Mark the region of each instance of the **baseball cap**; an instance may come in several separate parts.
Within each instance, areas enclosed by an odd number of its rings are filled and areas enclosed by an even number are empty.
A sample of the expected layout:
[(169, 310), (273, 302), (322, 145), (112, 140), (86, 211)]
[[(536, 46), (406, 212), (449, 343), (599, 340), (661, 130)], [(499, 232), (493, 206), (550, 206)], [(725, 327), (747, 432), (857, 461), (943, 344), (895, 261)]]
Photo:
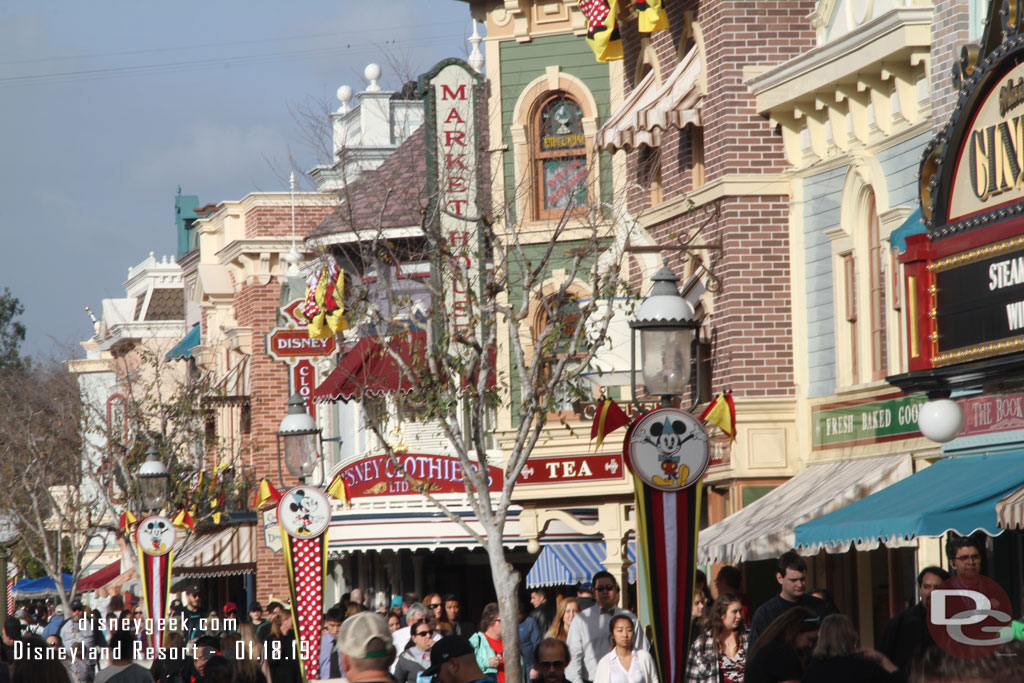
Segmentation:
[[(359, 612), (345, 619), (338, 633), (337, 644), (338, 649), (347, 656), (357, 659), (384, 657), (394, 653), (394, 647), (391, 634), (383, 617), (375, 612)], [(369, 650), (369, 645), (373, 639), (379, 639), (387, 645), (384, 650)]]
[(232, 612), (238, 612), (238, 608), (236, 603), (232, 602), (228, 602), (224, 604), (222, 611), (225, 614)]
[(259, 611), (263, 611), (262, 605), (258, 601), (254, 601), (249, 604), (248, 611), (250, 612)]
[(474, 653), (474, 648), (468, 639), (459, 635), (448, 635), (434, 643), (430, 650), (431, 666), (423, 672), (423, 676), (433, 676), (437, 674), (444, 663), (460, 656)]
[(81, 600), (76, 598), (71, 601), (70, 606), (70, 610), (83, 610), (84, 608), (83, 604)]
[(25, 608), (20, 608), (14, 612), (14, 616), (20, 619), (24, 618), (28, 618), (29, 614)]
[(398, 609), (402, 607), (403, 603), (402, 597), (399, 595), (395, 595), (391, 600), (390, 606), (394, 609)]
[(200, 589), (198, 585), (194, 584), (185, 589), (186, 594), (196, 595), (200, 595)]

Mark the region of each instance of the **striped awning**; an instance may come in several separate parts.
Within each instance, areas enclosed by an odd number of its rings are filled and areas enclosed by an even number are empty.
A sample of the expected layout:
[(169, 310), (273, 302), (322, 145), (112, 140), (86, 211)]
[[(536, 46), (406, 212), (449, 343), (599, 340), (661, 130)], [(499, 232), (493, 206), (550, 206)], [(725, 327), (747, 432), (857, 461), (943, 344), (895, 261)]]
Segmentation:
[(193, 535), (188, 538), (180, 551), (175, 554), (172, 572), (174, 578), (207, 578), (255, 573), (255, 524), (239, 524), (222, 529), (212, 534), (198, 536)]
[[(605, 569), (603, 562), (606, 556), (606, 545), (600, 541), (587, 543), (557, 543), (544, 546), (526, 577), (526, 588), (567, 585), (574, 585), (591, 580), (594, 574)], [(629, 541), (627, 545), (627, 557), (631, 563), (626, 572), (629, 583), (636, 583), (636, 568), (635, 541)]]
[(999, 527), (1005, 529), (1024, 529), (1024, 487), (1023, 487), (1004, 497), (996, 503), (996, 512)]

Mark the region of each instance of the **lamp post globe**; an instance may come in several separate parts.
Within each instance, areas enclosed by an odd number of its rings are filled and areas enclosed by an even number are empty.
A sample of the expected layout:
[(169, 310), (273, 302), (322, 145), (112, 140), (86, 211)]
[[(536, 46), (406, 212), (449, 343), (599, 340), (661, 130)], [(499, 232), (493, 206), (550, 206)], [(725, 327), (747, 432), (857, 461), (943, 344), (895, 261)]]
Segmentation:
[(693, 342), (700, 323), (693, 306), (679, 294), (678, 287), (679, 278), (667, 267), (662, 267), (652, 278), (653, 284), (647, 296), (637, 309), (629, 324), (632, 329), (640, 331), (642, 374), (648, 394), (661, 396), (664, 403), (684, 393), (689, 381)]
[(160, 461), (156, 446), (150, 445), (146, 452), (146, 459), (140, 467), (137, 473), (141, 501), (143, 509), (147, 511), (160, 511), (166, 504), (168, 499), (170, 480), (170, 472), (164, 463)]
[(964, 420), (964, 414), (959, 404), (949, 398), (933, 398), (920, 406), (918, 424), (920, 430), (924, 436), (933, 441), (940, 443), (946, 443), (957, 437), (963, 428)]
[(320, 457), (319, 446), (320, 431), (313, 417), (309, 415), (305, 408), (305, 402), (301, 395), (294, 393), (288, 401), (288, 413), (283, 419), (277, 432), (279, 457), (291, 475), (303, 480), (314, 472)]

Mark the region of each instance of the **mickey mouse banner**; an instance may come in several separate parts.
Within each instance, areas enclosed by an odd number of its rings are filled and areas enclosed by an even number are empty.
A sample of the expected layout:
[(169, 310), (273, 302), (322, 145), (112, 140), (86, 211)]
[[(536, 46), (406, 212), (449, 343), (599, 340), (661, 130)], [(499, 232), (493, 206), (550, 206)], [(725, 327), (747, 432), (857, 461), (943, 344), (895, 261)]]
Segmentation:
[(320, 630), (323, 611), (323, 588), (327, 567), (327, 530), (331, 517), (331, 504), (325, 493), (319, 487), (297, 486), (286, 491), (280, 499), (277, 509), (279, 523), (285, 533), (282, 537), (285, 562), (291, 600), (292, 617), (300, 663), (304, 676), (311, 680), (319, 677)]
[[(175, 527), (171, 520), (159, 515), (144, 517), (137, 525), (133, 533), (139, 560), (139, 572), (150, 624), (159, 625), (167, 616), (167, 611), (173, 553), (176, 537)], [(154, 627), (151, 635), (153, 648), (160, 648), (162, 644), (162, 628)]]
[(642, 559), (637, 589), (647, 594), (656, 657), (660, 670), (660, 679), (666, 683), (682, 683), (691, 626), (690, 620), (694, 586), (696, 549), (701, 493), (701, 480), (710, 460), (709, 440), (702, 424), (689, 413), (673, 408), (659, 408), (639, 417), (631, 426), (625, 440), (626, 460), (634, 474), (634, 485), (638, 515), (637, 524), (638, 554)]

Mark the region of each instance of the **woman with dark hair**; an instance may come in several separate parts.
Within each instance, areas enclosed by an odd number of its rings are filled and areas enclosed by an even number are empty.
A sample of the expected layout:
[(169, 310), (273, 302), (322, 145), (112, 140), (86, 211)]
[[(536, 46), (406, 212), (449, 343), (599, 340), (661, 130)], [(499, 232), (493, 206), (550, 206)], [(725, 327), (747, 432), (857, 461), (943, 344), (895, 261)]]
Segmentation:
[(687, 666), (687, 683), (743, 683), (749, 635), (746, 631), (742, 603), (739, 597), (730, 593), (721, 593), (712, 605), (709, 618), (710, 625), (704, 632), (698, 635), (690, 649)]
[(44, 656), (35, 654), (45, 652), (47, 645), (41, 637), (34, 634), (28, 634), (22, 639), (25, 644), (25, 656), (11, 663), (9, 675), (11, 683), (71, 683), (72, 679), (67, 669), (59, 659), (48, 659)]
[(283, 609), (279, 611), (272, 621), (270, 634), (266, 642), (267, 662), (273, 683), (302, 683), (298, 659), (298, 653), (291, 612)]
[(219, 655), (214, 655), (207, 660), (203, 673), (203, 683), (233, 683), (234, 679), (234, 670), (231, 663), (226, 657)]
[(803, 674), (803, 665), (804, 653), (812, 647), (816, 639), (819, 626), (819, 617), (808, 608), (797, 606), (789, 609), (772, 622), (759, 637), (748, 656), (744, 679), (745, 683), (792, 683), (799, 682)]
[(169, 630), (162, 633), (161, 647), (166, 656), (153, 661), (150, 672), (156, 683), (167, 683), (177, 680), (187, 680), (186, 675), (188, 659), (185, 643), (182, 633), (177, 630)]
[(897, 668), (883, 653), (868, 649), (862, 650), (858, 648), (858, 635), (850, 619), (843, 614), (833, 614), (826, 617), (822, 622), (818, 637), (818, 642), (806, 664), (803, 680), (806, 683), (888, 683), (900, 680), (896, 674)]
[(398, 657), (395, 665), (394, 676), (397, 683), (415, 683), (419, 678), (419, 674), (431, 666), (430, 649), (434, 642), (433, 638), (434, 632), (428, 620), (418, 622), (410, 627), (410, 640), (406, 648)]
[(699, 634), (705, 632), (710, 625), (709, 611), (713, 601), (711, 593), (706, 583), (702, 584), (698, 583), (695, 588), (691, 612), (691, 638), (695, 638)]
[(657, 669), (652, 656), (645, 649), (633, 650), (634, 628), (633, 618), (626, 614), (620, 614), (612, 617), (609, 626), (612, 650), (598, 662), (594, 683), (659, 683)]

